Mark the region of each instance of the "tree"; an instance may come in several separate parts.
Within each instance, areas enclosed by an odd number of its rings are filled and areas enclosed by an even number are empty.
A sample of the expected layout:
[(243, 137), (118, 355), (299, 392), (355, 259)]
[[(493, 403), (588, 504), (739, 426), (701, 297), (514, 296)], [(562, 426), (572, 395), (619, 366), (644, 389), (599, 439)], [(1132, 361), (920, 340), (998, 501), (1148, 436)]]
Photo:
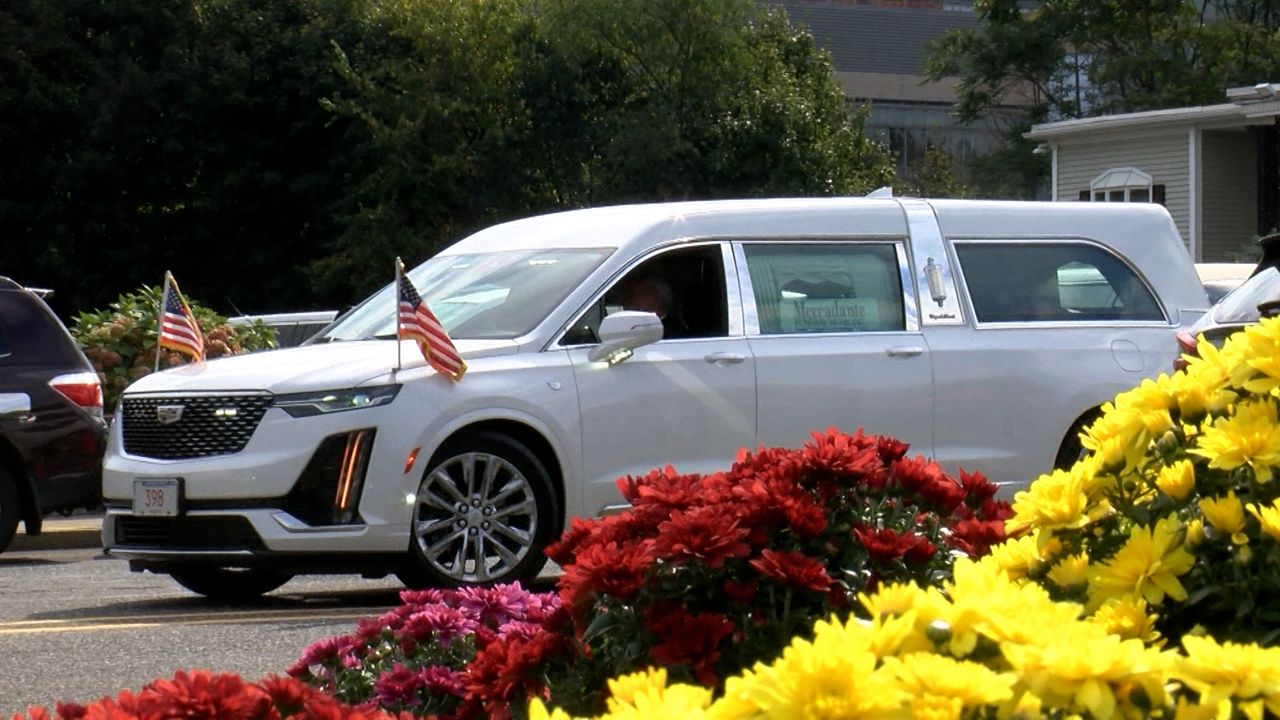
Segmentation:
[(306, 307), (315, 302), (304, 274), (307, 262), (321, 253), (323, 240), (337, 234), (334, 208), (347, 194), (347, 174), (357, 154), (348, 132), (353, 122), (332, 116), (319, 102), (339, 86), (331, 42), (339, 40), (354, 53), (370, 40), (360, 19), (361, 0), (124, 0), (14, 0), (0, 5), (0, 184), (0, 269), (24, 283), (53, 287), (61, 314), (105, 304), (124, 287), (157, 282), (169, 268), (193, 291), (224, 312)]
[(1025, 106), (1031, 122), (1219, 102), (1227, 84), (1256, 84), (1280, 71), (1280, 7), (1270, 0), (1047, 0), (1024, 12), (1016, 0), (983, 0), (975, 4), (979, 22), (976, 28), (949, 32), (931, 46), (925, 74), (934, 81), (948, 76), (960, 77), (957, 114), (966, 121), (993, 116), (1011, 105)]
[[(965, 122), (988, 121), (1004, 129), (1013, 138), (1035, 123), (1116, 113), (1223, 102), (1225, 88), (1231, 85), (1249, 85), (1275, 77), (1280, 69), (1280, 7), (1271, 0), (1047, 0), (1026, 11), (1017, 0), (981, 0), (974, 5), (979, 19), (976, 28), (949, 32), (931, 45), (925, 71), (930, 80), (959, 77), (956, 115)], [(980, 192), (1002, 192), (1036, 185), (1027, 171), (1048, 171), (1045, 163), (1027, 160), (1011, 171), (979, 172)], [(1005, 166), (1018, 143), (1013, 141), (986, 161), (988, 168)]]
[(394, 255), (422, 258), (471, 229), (501, 219), (556, 209), (603, 203), (751, 195), (860, 193), (888, 182), (892, 172), (885, 149), (862, 135), (863, 112), (848, 109), (833, 78), (830, 61), (809, 36), (790, 27), (783, 15), (759, 9), (752, 0), (660, 0), (638, 3), (615, 0), (499, 0), (483, 3), (419, 2), (381, 5), (379, 11), (406, 53), (362, 66), (343, 64), (349, 85), (332, 104), (339, 113), (363, 120), (377, 158), (353, 201), (348, 229), (313, 270), (321, 281), (354, 287), (384, 277)]

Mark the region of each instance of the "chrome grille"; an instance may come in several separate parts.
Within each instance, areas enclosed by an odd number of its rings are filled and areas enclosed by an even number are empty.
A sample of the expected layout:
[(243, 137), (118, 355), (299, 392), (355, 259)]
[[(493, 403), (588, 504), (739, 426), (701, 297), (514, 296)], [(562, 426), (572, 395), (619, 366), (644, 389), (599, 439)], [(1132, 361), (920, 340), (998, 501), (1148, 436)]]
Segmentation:
[(271, 395), (231, 395), (216, 396), (124, 397), (123, 402), (122, 430), (124, 448), (128, 454), (159, 459), (187, 459), (238, 453), (246, 446), (272, 400)]

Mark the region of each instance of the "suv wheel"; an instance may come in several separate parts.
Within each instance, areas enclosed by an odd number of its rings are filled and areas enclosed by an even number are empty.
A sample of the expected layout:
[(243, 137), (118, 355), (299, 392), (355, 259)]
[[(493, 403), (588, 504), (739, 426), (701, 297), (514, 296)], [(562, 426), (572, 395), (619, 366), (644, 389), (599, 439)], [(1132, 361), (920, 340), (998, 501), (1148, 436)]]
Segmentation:
[(6, 469), (0, 466), (0, 552), (4, 551), (13, 539), (21, 514), (20, 499), (17, 487), (13, 477)]
[(522, 444), (504, 435), (483, 433), (446, 447), (422, 478), (416, 495), (409, 560), (397, 576), (410, 587), (471, 585), (534, 580), (547, 561), (543, 551), (552, 538), (558, 515), (550, 478), (542, 463)]
[(172, 579), (188, 590), (215, 600), (231, 602), (242, 602), (252, 600), (280, 587), (291, 579), (292, 575), (278, 571), (258, 568), (229, 568), (205, 567), (171, 573)]

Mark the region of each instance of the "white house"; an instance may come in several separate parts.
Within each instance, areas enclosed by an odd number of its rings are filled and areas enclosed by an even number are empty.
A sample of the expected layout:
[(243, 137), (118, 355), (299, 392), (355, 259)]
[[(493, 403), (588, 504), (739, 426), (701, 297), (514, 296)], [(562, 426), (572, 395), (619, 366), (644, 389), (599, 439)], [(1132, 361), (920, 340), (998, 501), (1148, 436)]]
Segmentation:
[(1280, 115), (1280, 84), (1264, 83), (1254, 86), (1227, 90), (1228, 102), (1223, 104), (1121, 114), (1034, 125), (1025, 137), (1042, 142), (1038, 150), (1052, 153), (1052, 198), (1059, 201), (1160, 202), (1168, 208), (1195, 261), (1239, 260), (1250, 251), (1253, 239), (1280, 226), (1280, 132), (1275, 119)]

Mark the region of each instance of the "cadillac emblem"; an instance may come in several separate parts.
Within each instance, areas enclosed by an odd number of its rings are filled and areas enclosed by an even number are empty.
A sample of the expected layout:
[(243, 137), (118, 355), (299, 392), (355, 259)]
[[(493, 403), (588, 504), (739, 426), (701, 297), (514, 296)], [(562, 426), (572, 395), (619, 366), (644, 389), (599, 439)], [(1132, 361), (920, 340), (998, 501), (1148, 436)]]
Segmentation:
[(169, 425), (178, 422), (182, 417), (184, 406), (180, 405), (161, 405), (156, 407), (156, 418), (158, 423), (162, 425)]

